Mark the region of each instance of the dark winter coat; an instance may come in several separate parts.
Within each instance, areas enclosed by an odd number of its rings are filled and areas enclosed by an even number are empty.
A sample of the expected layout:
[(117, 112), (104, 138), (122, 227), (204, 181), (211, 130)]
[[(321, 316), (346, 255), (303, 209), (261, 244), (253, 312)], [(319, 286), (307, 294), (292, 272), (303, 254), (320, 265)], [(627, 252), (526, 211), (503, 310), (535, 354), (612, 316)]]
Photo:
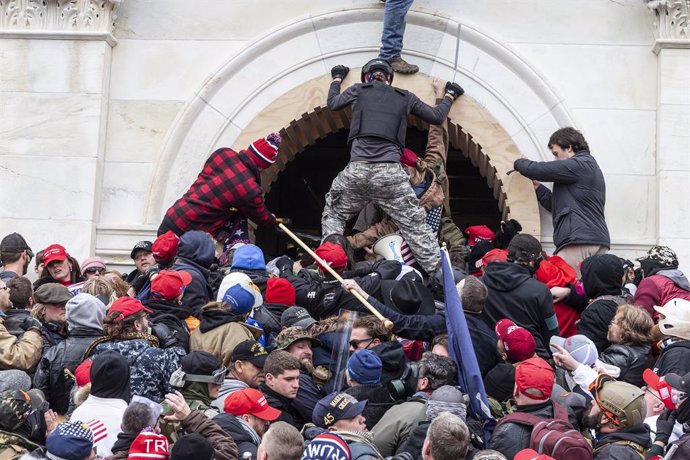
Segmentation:
[(243, 458), (243, 453), (250, 452), (252, 460), (253, 459), (257, 458), (257, 453), (258, 445), (261, 440), (256, 432), (253, 437), (252, 435), (238, 419), (238, 418), (229, 413), (221, 413), (213, 418), (212, 421), (219, 425), (228, 435), (230, 435), (237, 445), (239, 459)]
[(307, 421), (311, 420), (315, 405), (320, 399), (326, 395), (315, 382), (312, 376), (305, 369), (300, 369), (299, 382), (299, 388), (296, 397), (292, 402), (292, 406), (300, 416), (301, 419)]
[(644, 370), (651, 367), (653, 363), (653, 358), (650, 344), (636, 345), (612, 344), (604, 352), (599, 355), (599, 359), (603, 362), (616, 366), (620, 369), (620, 375), (617, 379), (631, 384), (640, 387), (645, 385), (642, 376)]
[(102, 336), (102, 331), (98, 329), (84, 328), (72, 329), (69, 337), (58, 344), (48, 349), (40, 361), (33, 379), (33, 386), (43, 392), (50, 404), (50, 409), (60, 414), (67, 414), (70, 403), (70, 393), (74, 385), (74, 380), (66, 375), (65, 370), (69, 370), (72, 374), (83, 360), (86, 349), (97, 339)]
[(21, 327), (21, 325), (26, 318), (30, 315), (30, 310), (22, 309), (11, 308), (5, 312), (4, 325), (8, 332), (16, 337), (20, 337), (25, 331)]
[(293, 400), (285, 397), (275, 392), (264, 383), (262, 383), (258, 388), (265, 397), (270, 406), (281, 411), (281, 416), (276, 420), (283, 421), (295, 427), (300, 431), (305, 423), (311, 423), (311, 417), (307, 419), (302, 418), (292, 404)]
[(559, 335), (558, 322), (555, 314), (551, 292), (545, 285), (532, 277), (528, 267), (519, 264), (506, 262), (494, 262), (487, 266), (484, 275), (481, 279), (488, 289), (488, 298), (482, 316), (487, 325), (492, 329), (499, 320), (506, 318), (510, 319), (518, 325), (530, 331), (535, 338), (537, 355), (546, 359), (550, 357), (548, 345), (550, 338), (554, 335)]
[(575, 244), (588, 245), (601, 245), (610, 248), (610, 237), (605, 218), (606, 187), (603, 174), (594, 157), (586, 150), (580, 150), (571, 159), (542, 162), (536, 162), (526, 159), (519, 159), (514, 162), (514, 169), (529, 179), (553, 183), (553, 191), (542, 185), (536, 191), (539, 202), (547, 211), (551, 212), (554, 230), (553, 239), (558, 250), (566, 246)]
[[(530, 441), (532, 430), (529, 426), (518, 423), (507, 422), (496, 428), (490, 441), (489, 448), (496, 450), (500, 452), (510, 459), (514, 458), (519, 451), (530, 447)], [(549, 400), (543, 403), (525, 406), (517, 406), (516, 412), (521, 412), (534, 415), (544, 419), (549, 419), (554, 418), (554, 410), (552, 402)]]
[(615, 315), (618, 304), (626, 303), (622, 295), (622, 284), (623, 268), (619, 258), (611, 254), (603, 254), (589, 257), (583, 261), (581, 267), (583, 287), (590, 302), (586, 309), (581, 313), (580, 320), (577, 326), (578, 333), (586, 336), (592, 340), (601, 354), (610, 344), (607, 338), (608, 328)]
[(683, 273), (679, 270), (669, 270), (657, 271), (654, 275), (648, 276), (641, 280), (633, 298), (633, 303), (644, 308), (656, 320), (660, 314), (653, 309), (654, 306), (663, 306), (669, 301), (675, 298), (684, 299), (690, 301), (690, 283)]
[(402, 401), (394, 401), (386, 387), (380, 383), (369, 385), (359, 385), (346, 389), (344, 392), (354, 397), (359, 401), (368, 400), (362, 415), (366, 418), (366, 428), (371, 431), (374, 425), (378, 423), (389, 408)]
[[(369, 312), (356, 298), (342, 287), (340, 282), (336, 280), (328, 280), (312, 276), (308, 270), (302, 269), (296, 276), (290, 269), (282, 271), (280, 276), (287, 279), (296, 289), (296, 304), (308, 310), (311, 316), (318, 320), (337, 315), (341, 309), (364, 312)], [(353, 279), (360, 285), (365, 292), (380, 298), (381, 280), (394, 280), (400, 272), (401, 268), (400, 263), (396, 261), (383, 260), (356, 272), (357, 276)]]
[(188, 308), (195, 316), (204, 305), (214, 298), (214, 293), (211, 284), (211, 275), (210, 268), (214, 261), (215, 255), (215, 248), (211, 239), (206, 235), (200, 232), (191, 232), (182, 236), (179, 245), (178, 256), (171, 269), (185, 271), (191, 275), (193, 281), (186, 287), (182, 300), (182, 306)]
[(645, 450), (651, 446), (650, 431), (647, 425), (641, 424), (630, 428), (620, 430), (613, 433), (603, 434), (596, 441), (594, 445), (594, 460), (638, 460), (642, 457), (633, 447), (622, 443), (616, 444), (620, 442), (630, 441), (638, 445)]
[(664, 375), (668, 373), (675, 373), (681, 375), (690, 372), (690, 340), (674, 340), (671, 344), (663, 346), (654, 366), (654, 372), (658, 375)]

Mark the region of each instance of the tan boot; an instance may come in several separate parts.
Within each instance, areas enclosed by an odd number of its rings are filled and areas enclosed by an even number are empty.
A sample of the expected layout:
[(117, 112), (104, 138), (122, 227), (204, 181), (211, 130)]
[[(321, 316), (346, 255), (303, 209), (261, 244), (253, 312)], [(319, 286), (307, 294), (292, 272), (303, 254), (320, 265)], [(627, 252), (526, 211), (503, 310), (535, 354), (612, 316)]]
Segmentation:
[(396, 57), (389, 60), (390, 63), (394, 71), (395, 72), (403, 74), (411, 74), (415, 73), (419, 71), (419, 67), (415, 65), (407, 63), (405, 60), (400, 57)]

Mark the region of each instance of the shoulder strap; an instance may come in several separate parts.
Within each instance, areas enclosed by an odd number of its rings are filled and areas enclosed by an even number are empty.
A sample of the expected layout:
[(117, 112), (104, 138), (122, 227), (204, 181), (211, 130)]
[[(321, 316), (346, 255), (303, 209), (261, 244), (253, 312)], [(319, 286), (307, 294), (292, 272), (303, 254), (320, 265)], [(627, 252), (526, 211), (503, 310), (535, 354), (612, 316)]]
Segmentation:
[(555, 402), (553, 402), (553, 408), (554, 416), (553, 418), (568, 422), (569, 422), (569, 415), (567, 409), (563, 406)]
[(544, 419), (534, 415), (521, 412), (514, 412), (516, 413), (509, 414), (505, 416), (500, 420), (496, 426), (496, 428), (506, 423), (516, 423), (532, 427), (538, 423), (544, 420)]
[(593, 451), (594, 457), (599, 452), (609, 446), (614, 445), (619, 445), (626, 446), (631, 448), (644, 460), (645, 456), (646, 449), (639, 444), (629, 440), (619, 440), (611, 443), (607, 443), (594, 449)]

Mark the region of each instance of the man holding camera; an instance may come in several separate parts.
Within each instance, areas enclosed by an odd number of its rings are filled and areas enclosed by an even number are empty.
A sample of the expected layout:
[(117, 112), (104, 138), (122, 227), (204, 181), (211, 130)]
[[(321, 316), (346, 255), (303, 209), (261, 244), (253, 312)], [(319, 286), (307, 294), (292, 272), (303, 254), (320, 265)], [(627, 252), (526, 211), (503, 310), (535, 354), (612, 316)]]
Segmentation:
[[(457, 83), (446, 82), (444, 99), (435, 107), (428, 106), (412, 93), (392, 86), (393, 70), (387, 60), (375, 59), (370, 61), (362, 68), (361, 83), (353, 85), (340, 94), (340, 86), (350, 69), (341, 65), (336, 66), (330, 71), (333, 78), (329, 91), (327, 104), (330, 110), (341, 110), (352, 103), (353, 112), (348, 141), (351, 145), (350, 163), (336, 177), (326, 198), (326, 203), (322, 217), (322, 235), (342, 234), (346, 221), (353, 217), (370, 201), (378, 205), (395, 222), (421, 267), (430, 275), (438, 268), (440, 260), (438, 243), (426, 221), (426, 215), (409, 183), (409, 177), (400, 164), (400, 157), (405, 144), (408, 114), (413, 114), (430, 124), (439, 125), (445, 120), (452, 104), (464, 91)], [(442, 85), (441, 81), (435, 81), (433, 85)]]

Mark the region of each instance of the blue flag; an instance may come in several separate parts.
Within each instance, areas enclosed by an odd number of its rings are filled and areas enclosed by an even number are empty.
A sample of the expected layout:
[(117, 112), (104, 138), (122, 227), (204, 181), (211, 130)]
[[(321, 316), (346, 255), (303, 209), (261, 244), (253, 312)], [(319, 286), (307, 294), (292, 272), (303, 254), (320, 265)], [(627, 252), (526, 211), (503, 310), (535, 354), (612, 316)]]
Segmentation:
[(445, 302), (446, 308), (446, 324), (448, 332), (448, 344), (450, 356), (458, 365), (458, 381), (461, 388), (468, 394), (470, 402), (469, 413), (479, 420), (489, 422), (484, 424), (484, 445), (487, 447), (495, 422), (491, 414), (480, 370), (458, 292), (456, 286), (447, 250), (442, 249), (441, 254)]

